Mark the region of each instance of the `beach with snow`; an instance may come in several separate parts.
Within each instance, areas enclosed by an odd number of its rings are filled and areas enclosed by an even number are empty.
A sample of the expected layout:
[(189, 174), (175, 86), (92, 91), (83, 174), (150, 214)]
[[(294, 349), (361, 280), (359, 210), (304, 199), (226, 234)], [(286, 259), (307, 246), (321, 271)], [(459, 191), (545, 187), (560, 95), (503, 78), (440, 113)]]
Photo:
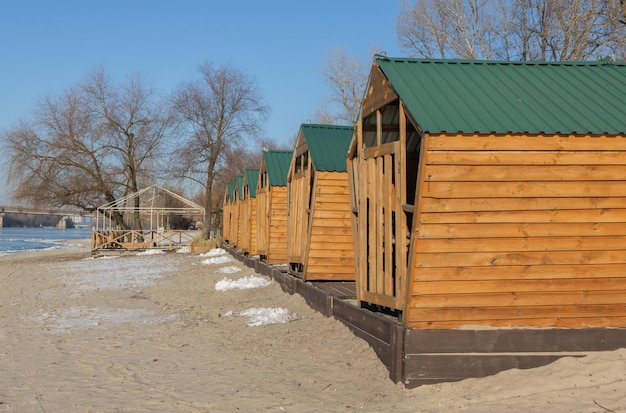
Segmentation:
[(272, 279), (255, 273), (219, 248), (204, 254), (154, 252), (112, 257), (92, 258), (86, 245), (66, 249), (0, 256), (0, 412), (320, 412), (547, 412), (626, 412), (626, 350), (594, 353), (583, 358), (566, 358), (536, 369), (506, 371), (491, 377), (424, 386), (410, 390), (389, 380), (388, 373), (371, 348), (338, 321), (313, 312), (300, 296), (286, 294)]

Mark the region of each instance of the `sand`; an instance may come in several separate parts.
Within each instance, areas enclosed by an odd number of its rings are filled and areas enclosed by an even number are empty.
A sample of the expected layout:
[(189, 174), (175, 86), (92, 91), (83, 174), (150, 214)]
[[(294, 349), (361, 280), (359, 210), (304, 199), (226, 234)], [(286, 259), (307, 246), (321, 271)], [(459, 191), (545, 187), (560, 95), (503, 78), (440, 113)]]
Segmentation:
[[(0, 412), (451, 412), (626, 412), (626, 350), (598, 353), (579, 359), (566, 358), (537, 369), (507, 371), (491, 377), (427, 386), (409, 390), (389, 380), (388, 373), (371, 348), (339, 322), (312, 311), (300, 296), (284, 293), (276, 282), (256, 289), (216, 291), (218, 281), (259, 275), (237, 261), (209, 265), (199, 254), (167, 254), (93, 259), (84, 244), (65, 249), (27, 253), (0, 257)], [(250, 327), (249, 318), (235, 314), (251, 308), (285, 308), (291, 317), (285, 323)]]

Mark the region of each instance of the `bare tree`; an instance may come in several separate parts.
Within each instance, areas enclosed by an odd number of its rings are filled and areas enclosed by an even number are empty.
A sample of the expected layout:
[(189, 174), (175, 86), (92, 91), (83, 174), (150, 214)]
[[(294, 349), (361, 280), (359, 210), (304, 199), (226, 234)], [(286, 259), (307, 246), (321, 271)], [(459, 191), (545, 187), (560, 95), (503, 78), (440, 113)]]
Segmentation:
[[(32, 119), (20, 122), (17, 126), (3, 133), (2, 140), (11, 164), (9, 179), (16, 184), (13, 196), (16, 200), (38, 205), (55, 206), (73, 206), (92, 211), (104, 203), (113, 202), (119, 197), (135, 190), (139, 181), (151, 179), (147, 165), (153, 160), (169, 126), (168, 120), (160, 116), (155, 96), (151, 90), (136, 80), (118, 84), (107, 79), (103, 70), (98, 69), (82, 83), (69, 89), (60, 95), (43, 98), (38, 103)], [(113, 219), (122, 229), (127, 227), (122, 214), (114, 213)]]
[(417, 56), (438, 58), (453, 57), (468, 59), (496, 59), (504, 57), (502, 47), (495, 39), (504, 34), (498, 31), (507, 26), (499, 25), (496, 17), (499, 11), (498, 7), (500, 2), (492, 0), (419, 0), (413, 5), (405, 1), (402, 5), (397, 24), (397, 31), (401, 45), (404, 49)]
[(550, 61), (595, 59), (624, 52), (626, 30), (620, 20), (622, 5), (619, 0), (417, 0), (414, 4), (404, 3), (396, 25), (401, 46), (411, 55), (433, 58), (490, 59), (507, 60), (546, 60)]
[(228, 157), (241, 150), (247, 139), (258, 135), (269, 111), (253, 79), (240, 70), (229, 65), (215, 66), (206, 62), (199, 69), (201, 76), (199, 80), (182, 84), (177, 88), (172, 98), (172, 106), (179, 117), (185, 130), (185, 138), (174, 154), (177, 177), (192, 181), (198, 185), (204, 193), (204, 205), (208, 219), (203, 228), (204, 236), (208, 237), (213, 209), (214, 185), (217, 172), (225, 166)]
[(529, 60), (546, 60), (550, 61), (583, 60), (601, 58), (619, 51), (626, 32), (620, 26), (618, 19), (619, 9), (616, 1), (604, 0), (517, 0), (517, 18), (516, 33), (524, 33), (525, 42), (523, 48), (517, 52)]
[[(126, 194), (138, 192), (142, 187), (152, 184), (155, 177), (153, 169), (160, 158), (160, 148), (171, 131), (174, 121), (163, 105), (153, 100), (155, 95), (154, 90), (147, 86), (139, 74), (131, 76), (125, 84), (117, 85), (109, 78), (103, 69), (95, 69), (82, 87), (87, 101), (87, 108), (98, 121), (97, 127), (105, 134), (113, 153), (121, 167), (123, 175), (122, 185), (125, 189)], [(142, 229), (139, 212), (140, 198), (134, 197), (135, 206), (134, 228)]]
[(367, 72), (366, 67), (360, 59), (349, 54), (345, 49), (335, 48), (326, 56), (321, 73), (326, 83), (330, 89), (330, 93), (323, 109), (318, 110), (315, 116), (317, 122), (329, 124), (338, 124), (353, 125), (356, 121), (367, 82)]

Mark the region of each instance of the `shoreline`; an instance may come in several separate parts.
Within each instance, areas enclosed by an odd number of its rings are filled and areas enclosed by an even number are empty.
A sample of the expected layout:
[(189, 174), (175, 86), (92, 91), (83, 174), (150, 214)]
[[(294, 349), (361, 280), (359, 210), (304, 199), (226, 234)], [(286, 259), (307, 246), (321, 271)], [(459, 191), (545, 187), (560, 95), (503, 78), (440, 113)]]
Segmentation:
[[(614, 411), (626, 411), (624, 372), (626, 368), (626, 350), (598, 353), (579, 359), (563, 359), (544, 367), (527, 370), (510, 370), (491, 377), (405, 389), (402, 384), (393, 384), (371, 348), (338, 321), (311, 310), (300, 296), (287, 294), (275, 283), (258, 289), (216, 291), (218, 281), (260, 276), (234, 259), (221, 264), (204, 264), (207, 258), (197, 254), (124, 255), (111, 259), (91, 259), (90, 249), (84, 244), (60, 249), (20, 253), (0, 257), (0, 375), (0, 410), (9, 412), (38, 411), (202, 412), (309, 412), (326, 411), (349, 412), (488, 412), (601, 411), (598, 405)], [(252, 308), (283, 308), (298, 316), (285, 323), (250, 327), (245, 317), (236, 315)], [(220, 272), (223, 267), (230, 267), (229, 272)]]
[(52, 251), (64, 249), (75, 248), (87, 248), (91, 251), (90, 247), (91, 241), (90, 239), (77, 239), (75, 240), (60, 240), (53, 243), (50, 247), (44, 248), (36, 248), (20, 250), (14, 250), (0, 251), (0, 258), (3, 257), (12, 256), (18, 254), (27, 254), (31, 253), (35, 254), (39, 252)]

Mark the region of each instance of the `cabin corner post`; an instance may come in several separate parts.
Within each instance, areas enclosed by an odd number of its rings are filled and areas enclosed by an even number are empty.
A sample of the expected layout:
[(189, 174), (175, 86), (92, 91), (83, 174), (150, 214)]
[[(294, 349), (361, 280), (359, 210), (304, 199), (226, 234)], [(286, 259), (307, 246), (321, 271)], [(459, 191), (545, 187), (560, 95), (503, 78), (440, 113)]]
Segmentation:
[(411, 316), (412, 281), (418, 277), (416, 263), (414, 257), (419, 248), (418, 243), (420, 235), (420, 218), (422, 211), (422, 205), (423, 193), (428, 188), (424, 184), (425, 169), (427, 165), (427, 143), (434, 138), (428, 134), (423, 134), (420, 140), (420, 144), (417, 176), (416, 183), (413, 213), (413, 218), (409, 228), (410, 238), (405, 281), (403, 303), (404, 303), (403, 314), (403, 325), (409, 327)]
[(350, 203), (350, 215), (352, 235), (355, 272), (355, 280), (358, 280), (360, 272), (359, 269), (358, 231), (358, 213), (359, 209), (358, 194), (358, 183), (356, 180), (358, 176), (358, 171), (356, 170), (358, 167), (358, 138), (357, 136), (361, 127), (361, 118), (360, 116), (355, 125), (355, 130), (346, 155), (346, 164), (348, 180), (348, 187)]
[(367, 277), (368, 266), (367, 245), (368, 228), (367, 223), (368, 209), (368, 205), (366, 201), (368, 176), (367, 177), (364, 159), (363, 142), (363, 119), (362, 114), (359, 118), (359, 125), (357, 133), (357, 140), (356, 155), (357, 163), (356, 165), (358, 177), (357, 183), (358, 187), (357, 192), (358, 215), (357, 218), (358, 232), (357, 239), (358, 251), (356, 251), (358, 263), (357, 267), (359, 272), (356, 277), (357, 280), (356, 285), (357, 298), (359, 302), (363, 302), (363, 292), (366, 291), (368, 282)]
[(359, 117), (359, 127), (357, 132), (356, 163), (356, 171), (359, 177), (356, 182), (358, 188), (356, 191), (358, 197), (357, 200), (358, 209), (357, 223), (358, 233), (356, 242), (357, 248), (355, 252), (358, 263), (357, 266), (358, 269), (356, 287), (357, 300), (361, 302), (365, 301), (363, 295), (367, 288), (368, 255), (367, 252), (368, 223), (367, 196), (367, 184), (368, 180), (367, 171), (365, 167), (363, 148), (363, 118)]
[(404, 217), (403, 205), (407, 204), (407, 170), (406, 166), (407, 158), (407, 114), (405, 106), (401, 99), (399, 102), (399, 149), (396, 154), (397, 159), (396, 166), (400, 169), (396, 174), (399, 179), (399, 185), (396, 185), (396, 194), (397, 202), (396, 212), (397, 216), (396, 221), (397, 231), (396, 238), (401, 240), (402, 248), (396, 248), (395, 263), (401, 267), (396, 270), (399, 286), (397, 299), (403, 304), (400, 309), (404, 313), (407, 294), (408, 282), (407, 283), (409, 270), (408, 265), (409, 260), (408, 256), (411, 236), (410, 232), (412, 227), (410, 221), (403, 225), (404, 220), (398, 219), (398, 217)]
[[(309, 189), (307, 211), (305, 215), (308, 219), (306, 223), (306, 230), (304, 234), (305, 238), (304, 243), (304, 247), (302, 261), (304, 267), (302, 277), (306, 280), (308, 275), (309, 263), (309, 259), (311, 248), (313, 223), (314, 219), (313, 215), (317, 198), (316, 196), (319, 190), (318, 173), (314, 173), (311, 181), (311, 185)], [(310, 170), (315, 171), (311, 168)]]

